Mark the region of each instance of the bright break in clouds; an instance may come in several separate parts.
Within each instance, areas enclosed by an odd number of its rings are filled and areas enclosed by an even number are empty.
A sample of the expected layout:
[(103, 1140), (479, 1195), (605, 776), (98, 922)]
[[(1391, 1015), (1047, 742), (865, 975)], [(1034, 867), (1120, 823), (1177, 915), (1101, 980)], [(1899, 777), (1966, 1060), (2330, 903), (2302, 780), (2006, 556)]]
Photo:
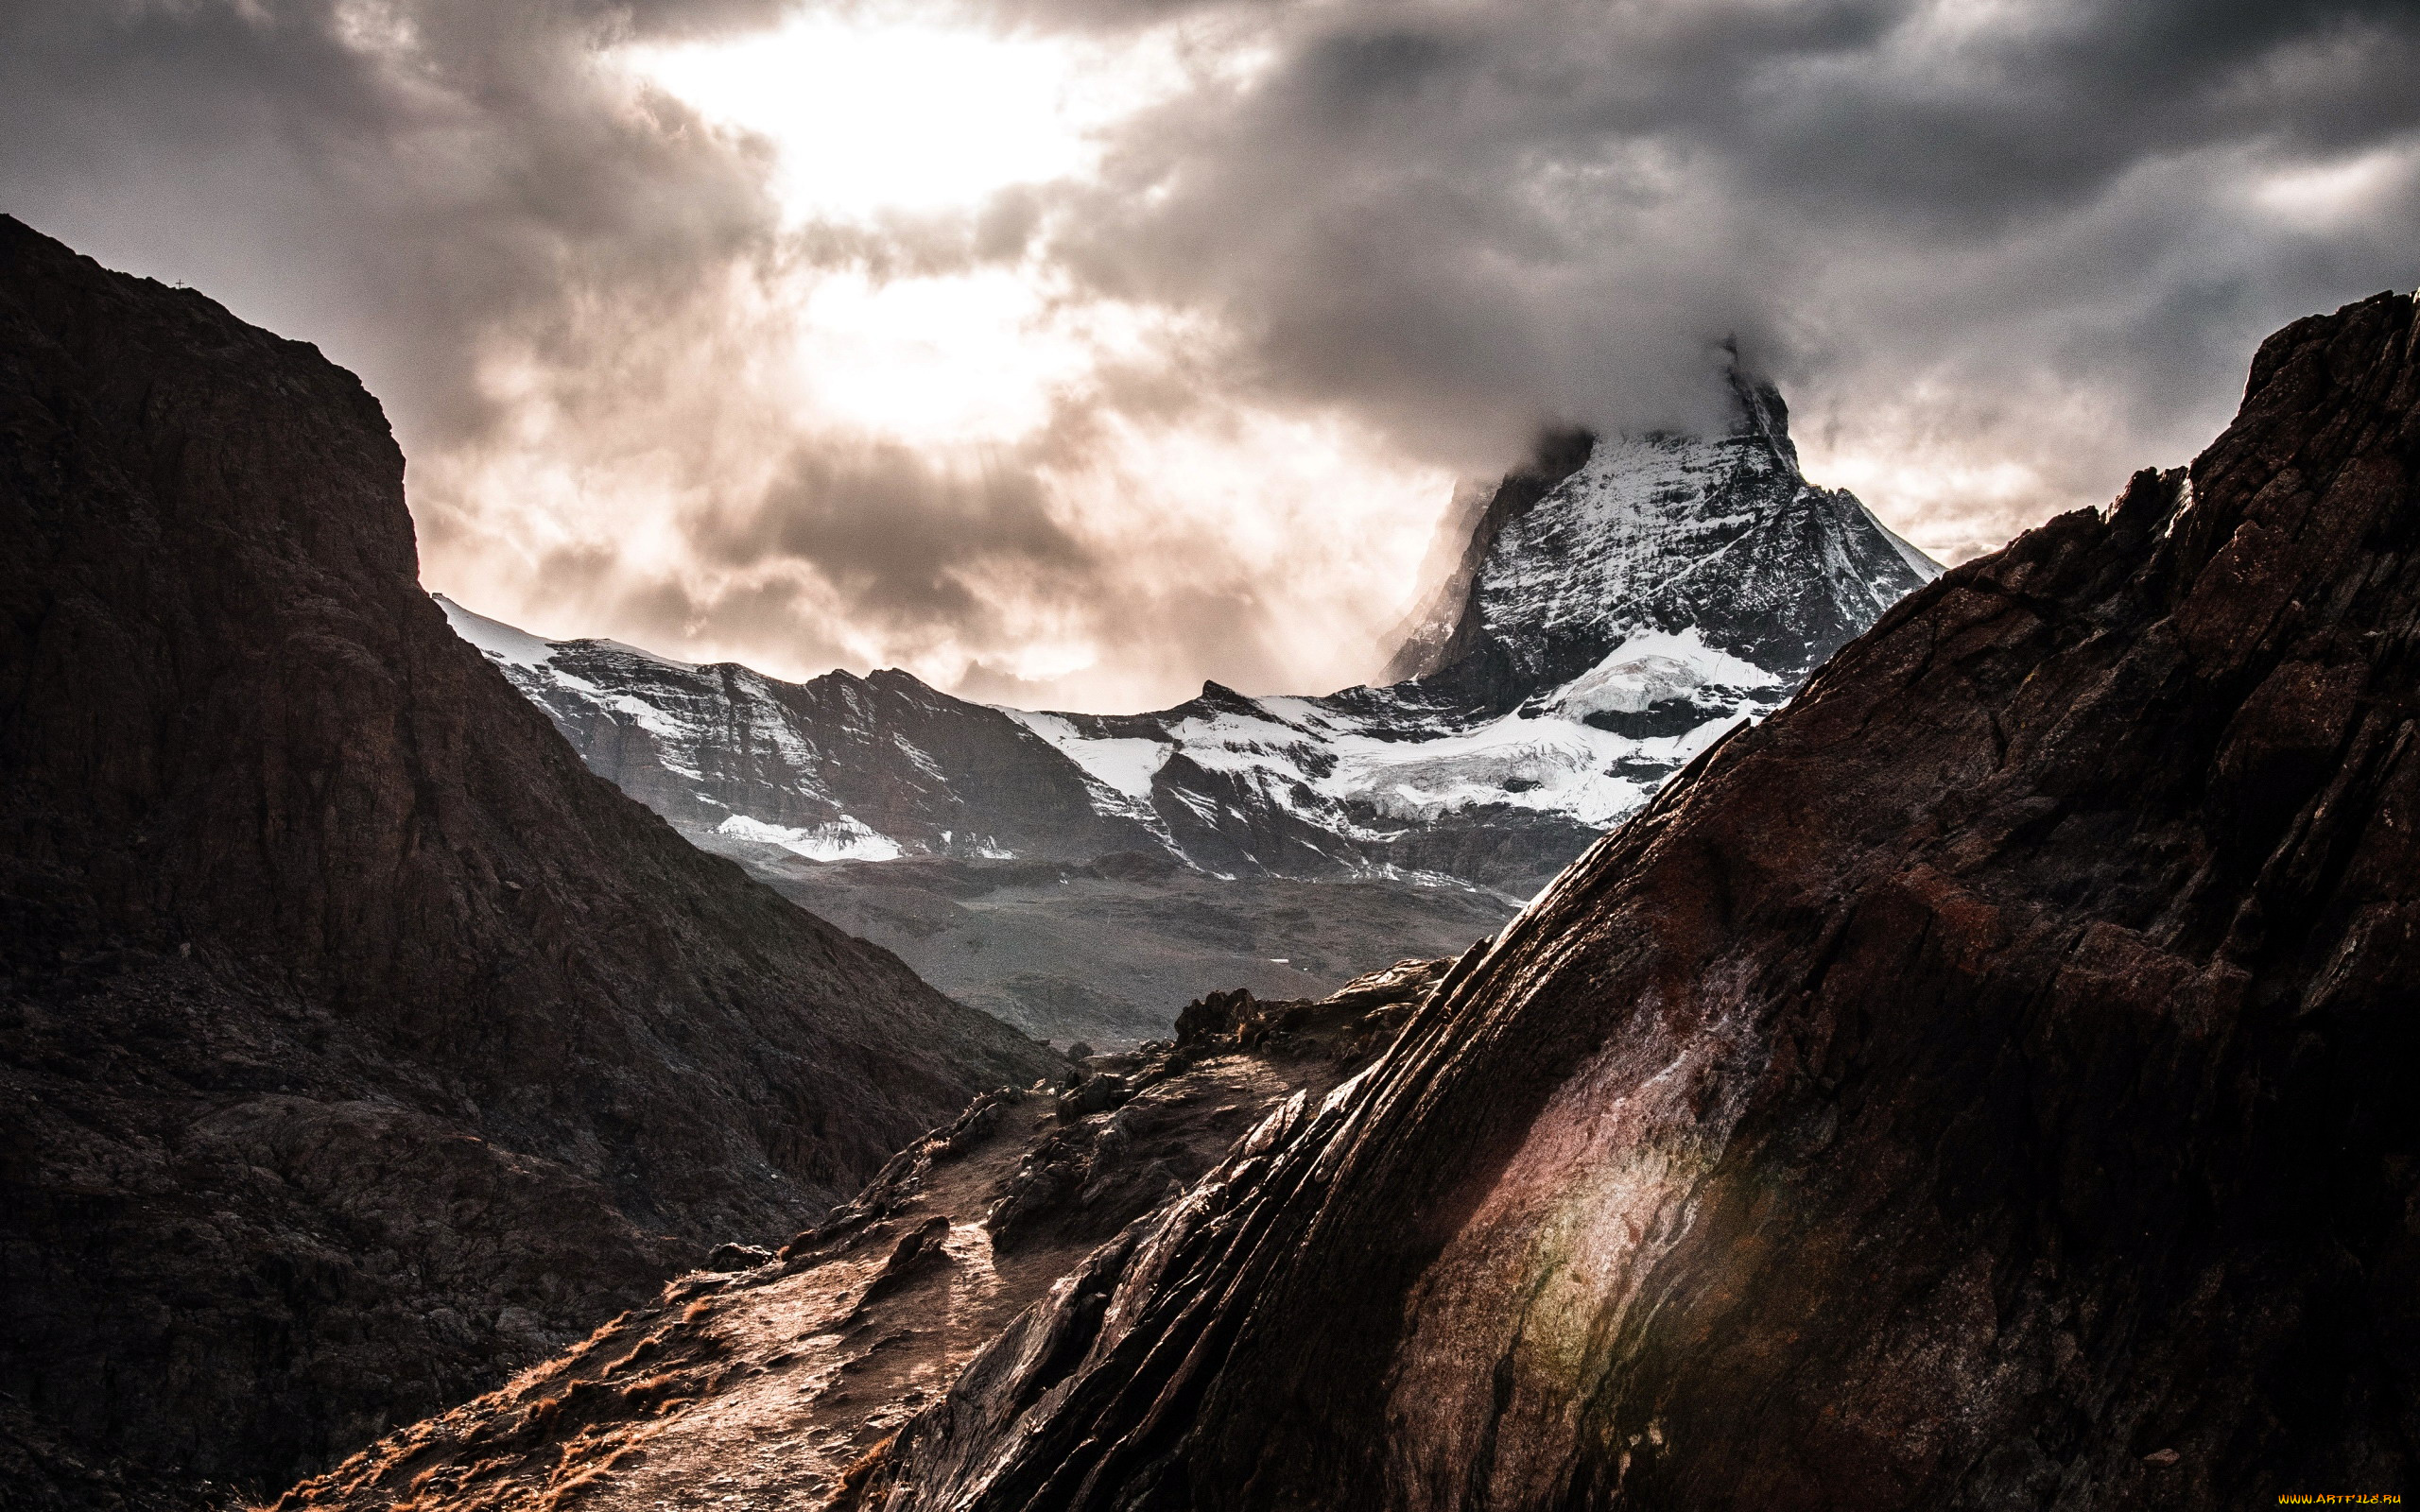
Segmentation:
[(398, 425), (430, 584), (507, 621), (798, 675), (894, 663), (969, 696), (1091, 709), (1165, 703), (1209, 678), (1249, 689), (1315, 691), (1375, 674), (1458, 477), (1500, 471), (1549, 422), (1630, 430), (1696, 423), (1714, 404), (1718, 343), (1732, 337), (1788, 390), (1809, 475), (1849, 489), (1936, 556), (1968, 556), (2058, 509), (2105, 501), (2134, 466), (2175, 463), (2226, 417), (2256, 335), (2290, 318), (2420, 278), (2420, 9), (2409, 4), (2014, 4), (1986, 0), (1670, 3), (785, 5), (748, 0), (496, 6), (462, 0), (31, 0), (0, 21), (0, 207), (113, 265), (196, 285), (360, 371)]

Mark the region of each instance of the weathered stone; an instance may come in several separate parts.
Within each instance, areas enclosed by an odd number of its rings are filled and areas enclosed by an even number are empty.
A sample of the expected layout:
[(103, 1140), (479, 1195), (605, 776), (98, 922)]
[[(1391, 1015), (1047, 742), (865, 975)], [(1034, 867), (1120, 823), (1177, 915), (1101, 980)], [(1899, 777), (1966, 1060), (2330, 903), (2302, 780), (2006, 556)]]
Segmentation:
[[(331, 1472), (293, 1487), (279, 1506), (383, 1512), (401, 1503), (427, 1512), (482, 1512), (569, 1504), (596, 1512), (649, 1512), (703, 1500), (730, 1507), (804, 1509), (856, 1501), (889, 1482), (893, 1430), (935, 1399), (964, 1362), (1021, 1314), (1058, 1320), (1029, 1339), (1047, 1370), (1064, 1347), (1071, 1365), (1098, 1321), (1125, 1252), (1160, 1209), (1282, 1103), (1326, 1094), (1340, 1078), (1315, 1024), (1285, 1051), (1179, 1057), (1164, 1047), (1126, 1060), (1135, 1095), (1119, 1109), (1069, 1127), (1010, 1117), (1011, 1094), (988, 1093), (959, 1119), (910, 1145), (830, 1221), (784, 1253), (785, 1263), (738, 1275), (687, 1276), (554, 1360), (443, 1416), (401, 1429)], [(1024, 1213), (1011, 1245), (987, 1244), (980, 1220), (1050, 1149), (1041, 1163), (1079, 1164), (1076, 1181), (1050, 1203)]]

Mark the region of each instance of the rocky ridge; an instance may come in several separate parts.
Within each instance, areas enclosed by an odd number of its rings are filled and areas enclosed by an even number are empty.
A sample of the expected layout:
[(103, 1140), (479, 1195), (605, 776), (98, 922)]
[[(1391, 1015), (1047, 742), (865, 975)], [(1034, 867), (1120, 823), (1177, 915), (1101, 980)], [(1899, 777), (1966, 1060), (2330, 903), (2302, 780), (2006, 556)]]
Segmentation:
[(1046, 1297), (1068, 1297), (1078, 1311), (1098, 1303), (1098, 1286), (1155, 1212), (1290, 1101), (1321, 1097), (1384, 1047), (1441, 978), (1447, 962), (1406, 961), (1358, 979), (1322, 1001), (1263, 1001), (1241, 989), (1211, 994), (1186, 1008), (1177, 1040), (1089, 1060), (1059, 1081), (996, 1090), (901, 1152), (859, 1195), (775, 1253), (734, 1248), (600, 1330), (578, 1349), (436, 1419), (405, 1430), (287, 1494), (279, 1509), (418, 1507), (473, 1512), (545, 1507), (569, 1512), (719, 1506), (812, 1508), (856, 1499), (897, 1427), (946, 1388), (959, 1366), (1013, 1318)]
[(2138, 474), (2108, 510), (2066, 514), (1912, 595), (1824, 667), (1785, 712), (1724, 739), (1443, 982), (1377, 1063), (1317, 1105), (1302, 1101), (988, 1348), (857, 1476), (853, 1505), (917, 1509), (1406, 1507), (2189, 1508), (2408, 1487), (2420, 1438), (2420, 1128), (2410, 1114), (2420, 959), (2420, 339), (2413, 300), (2389, 293), (2286, 328), (2260, 348), (2237, 421), (2187, 472)]
[(26, 1506), (135, 1504), (137, 1486), (273, 1487), (562, 1349), (720, 1241), (785, 1235), (859, 1185), (902, 1143), (981, 1089), (1058, 1064), (1019, 1035), (939, 995), (887, 953), (835, 931), (704, 853), (596, 776), (420, 591), (400, 457), (374, 399), (310, 347), (249, 327), (199, 294), (112, 273), (0, 216), (0, 1392), (9, 1398), (0, 1502)]

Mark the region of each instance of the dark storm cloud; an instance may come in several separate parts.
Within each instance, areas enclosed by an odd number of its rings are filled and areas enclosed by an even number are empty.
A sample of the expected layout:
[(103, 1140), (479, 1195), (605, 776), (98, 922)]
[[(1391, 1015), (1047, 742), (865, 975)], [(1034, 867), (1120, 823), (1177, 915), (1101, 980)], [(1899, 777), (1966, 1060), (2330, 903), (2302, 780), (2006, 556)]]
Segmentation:
[[(1304, 402), (1348, 402), (1389, 419), (1408, 440), (1478, 461), (1547, 417), (1652, 424), (1703, 389), (1707, 345), (1727, 333), (1806, 387), (1868, 393), (1882, 367), (1950, 364), (1987, 350), (2010, 382), (1968, 372), (1962, 404), (2028, 404), (2014, 374), (2096, 386), (2118, 410), (2225, 391), (2258, 329), (2414, 276), (2410, 160), (2343, 224), (2302, 227), (2242, 202), (2257, 171), (2411, 144), (2420, 114), (2420, 9), (2409, 4), (2011, 4), (1854, 0), (1533, 4), (1347, 4), (1230, 12), (1270, 57), (1244, 81), (1208, 81), (1122, 135), (1107, 186), (1071, 193), (1050, 232), (1053, 252), (1108, 292), (1216, 309), (1236, 339), (1235, 372)], [(1144, 10), (1019, 6), (1028, 24), (1132, 24)], [(2050, 317), (2019, 331), (2014, 301)]]
[(946, 624), (959, 634), (979, 638), (990, 629), (985, 577), (1009, 570), (1038, 591), (1080, 585), (1098, 569), (1087, 548), (1053, 517), (1044, 489), (1031, 468), (1006, 457), (968, 473), (937, 467), (903, 445), (882, 442), (842, 442), (801, 449), (774, 485), (743, 507), (707, 510), (689, 523), (689, 535), (707, 561), (741, 568), (786, 558), (808, 564), (835, 590), (852, 619), (911, 632), (922, 624)]
[(1174, 560), (1106, 554), (1059, 519), (1041, 479), (1052, 465), (1086, 455), (1085, 415), (1079, 409), (1025, 445), (965, 469), (941, 464), (895, 443), (826, 440), (799, 447), (773, 484), (744, 506), (703, 509), (683, 523), (703, 564), (747, 575), (793, 564), (812, 570), (818, 590), (811, 593), (760, 578), (704, 599), (658, 588), (655, 602), (630, 606), (670, 634), (707, 621), (724, 627), (753, 622), (761, 631), (824, 618), (883, 642), (892, 661), (961, 657), (952, 689), (965, 696), (1037, 706), (1065, 699), (1064, 682), (1027, 678), (971, 648), (1016, 646), (1015, 618), (1147, 631), (1147, 645), (1124, 648), (1130, 661), (1173, 656), (1164, 670), (1187, 693), (1203, 669), (1252, 686), (1284, 686), (1293, 660), (1266, 637), (1270, 587), (1210, 550), (1170, 553)]
[[(1541, 422), (1687, 425), (1715, 414), (1714, 354), (1726, 335), (1785, 382), (1802, 439), (1927, 545), (1963, 556), (2059, 507), (2104, 499), (2136, 464), (2177, 461), (2226, 418), (2253, 341), (2281, 322), (2420, 277), (2420, 3), (1982, 0), (944, 0), (976, 25), (1113, 42), (1178, 36), (1189, 81), (1108, 131), (1100, 174), (1008, 191), (981, 208), (786, 226), (773, 198), (769, 144), (719, 129), (601, 61), (622, 43), (746, 33), (797, 9), (784, 0), (20, 0), (0, 9), (0, 206), (116, 266), (188, 282), (360, 369), (398, 421), (431, 560), (479, 565), (552, 628), (759, 656), (789, 667), (963, 657), (969, 692), (1046, 701), (1089, 696), (1016, 653), (1044, 632), (1180, 693), (1201, 675), (1272, 689), (1301, 678), (1300, 604), (1321, 593), (1319, 541), (1250, 559), (1202, 520), (1110, 531), (1053, 492), (1069, 476), (1118, 474), (1138, 520), (1167, 508), (1116, 444), (1141, 428), (1218, 428), (1250, 406), (1378, 427), (1402, 460), (1481, 472), (1511, 461)], [(1169, 317), (1164, 331), (1057, 395), (1046, 425), (985, 458), (930, 455), (842, 434), (753, 380), (797, 343), (783, 282), (846, 268), (880, 281), (994, 267)], [(1364, 614), (1374, 631), (1411, 593)]]
[(112, 264), (200, 284), (250, 318), (313, 337), (372, 378), (413, 441), (447, 443), (493, 421), (475, 365), (498, 332), (556, 356), (573, 343), (579, 301), (606, 299), (631, 313), (689, 299), (702, 268), (770, 251), (774, 223), (761, 150), (706, 130), (683, 105), (660, 94), (638, 103), (596, 67), (598, 49), (620, 42), (684, 37), (771, 21), (777, 0), (659, 0), (494, 4), (478, 0), (16, 0), (0, 14), (0, 197), (21, 216)]

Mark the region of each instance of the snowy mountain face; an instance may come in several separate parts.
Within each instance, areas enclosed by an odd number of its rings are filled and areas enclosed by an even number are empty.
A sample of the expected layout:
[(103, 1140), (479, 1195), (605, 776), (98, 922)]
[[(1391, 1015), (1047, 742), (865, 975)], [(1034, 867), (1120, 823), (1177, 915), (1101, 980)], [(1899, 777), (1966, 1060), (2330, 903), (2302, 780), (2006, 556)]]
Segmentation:
[[(1531, 506), (1501, 513), (1472, 578), (1454, 635), (1425, 664), (1405, 669), (1485, 708), (1544, 699), (1593, 679), (1601, 689), (1633, 641), (1660, 634), (1686, 637), (1769, 675), (1754, 688), (1791, 691), (1820, 662), (1941, 568), (1882, 526), (1850, 493), (1812, 487), (1801, 475), (1781, 397), (1769, 384), (1733, 374), (1737, 420), (1722, 438), (1654, 436), (1603, 439)], [(1678, 696), (1668, 685), (1638, 690), (1647, 711)], [(1728, 676), (1737, 669), (1707, 662), (1699, 670)]]
[(1093, 781), (1008, 713), (949, 697), (903, 672), (884, 670), (863, 679), (840, 671), (793, 685), (734, 664), (692, 666), (608, 641), (546, 642), (467, 610), (439, 596), (457, 631), (487, 653), (521, 691), (547, 713), (591, 766), (691, 834), (773, 846), (815, 861), (888, 860), (908, 855), (1078, 860), (1121, 850), (1158, 849), (1154, 838)]
[(553, 718), (594, 767), (708, 844), (772, 846), (819, 862), (934, 856), (1083, 861), (1116, 852), (1158, 853), (1212, 875), (1385, 879), (1530, 891), (1734, 724), (1777, 708), (1823, 659), (1940, 568), (1888, 531), (1853, 496), (1806, 483), (1772, 386), (1735, 376), (1736, 421), (1723, 437), (1554, 438), (1486, 504), (1449, 591), (1461, 605), (1412, 628), (1395, 683), (1315, 697), (1251, 696), (1213, 683), (1181, 706), (1134, 716), (1028, 712), (959, 701), (895, 670), (786, 684), (735, 665), (690, 666), (604, 641), (544, 642), (446, 603), (453, 623)]

